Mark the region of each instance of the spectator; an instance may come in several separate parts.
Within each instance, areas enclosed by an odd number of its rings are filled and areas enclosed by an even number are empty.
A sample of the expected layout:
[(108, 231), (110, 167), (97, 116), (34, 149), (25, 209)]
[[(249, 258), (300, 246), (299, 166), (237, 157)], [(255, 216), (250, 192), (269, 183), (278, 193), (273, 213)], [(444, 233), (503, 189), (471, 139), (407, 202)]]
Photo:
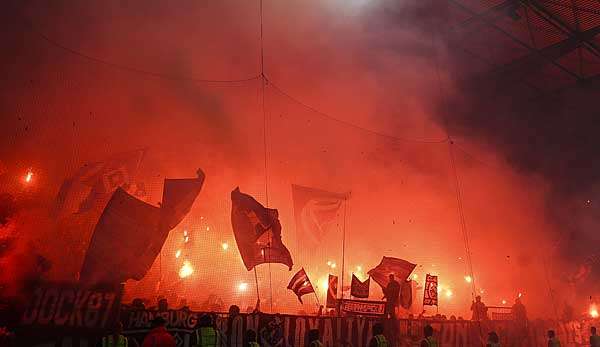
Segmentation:
[(146, 337), (143, 342), (142, 347), (175, 347), (176, 345), (175, 340), (171, 334), (166, 330), (166, 322), (164, 318), (157, 316), (152, 322), (152, 329)]
[(128, 339), (122, 334), (123, 326), (121, 322), (117, 322), (114, 329), (113, 333), (102, 338), (102, 347), (128, 347)]
[(384, 328), (382, 324), (381, 323), (377, 323), (373, 325), (373, 336), (369, 344), (369, 347), (387, 347), (390, 345), (389, 344), (386, 338), (383, 333), (384, 333)]
[(493, 331), (488, 334), (488, 341), (486, 345), (486, 347), (500, 347), (499, 338), (499, 337), (495, 331)]
[(548, 347), (561, 347), (561, 344), (556, 335), (554, 330), (549, 330), (547, 334), (549, 340), (548, 341)]
[(438, 346), (437, 342), (434, 338), (433, 335), (434, 331), (432, 326), (427, 324), (424, 328), (424, 338), (421, 342), (420, 347), (436, 347)]
[(260, 347), (260, 346), (257, 341), (257, 335), (255, 331), (251, 329), (250, 329), (246, 331), (246, 336), (245, 334), (246, 339), (246, 343), (245, 346), (248, 347)]
[(593, 347), (600, 347), (600, 336), (597, 335), (597, 332), (596, 327), (592, 326), (590, 329), (591, 336), (590, 337), (590, 346)]
[(473, 321), (477, 321), (488, 320), (488, 313), (487, 315), (488, 310), (486, 305), (481, 301), (481, 296), (476, 296), (475, 300), (472, 304), (471, 308), (472, 314), (472, 319)]
[(312, 329), (308, 331), (308, 337), (309, 347), (323, 347), (323, 345), (320, 340), (320, 334), (318, 329)]

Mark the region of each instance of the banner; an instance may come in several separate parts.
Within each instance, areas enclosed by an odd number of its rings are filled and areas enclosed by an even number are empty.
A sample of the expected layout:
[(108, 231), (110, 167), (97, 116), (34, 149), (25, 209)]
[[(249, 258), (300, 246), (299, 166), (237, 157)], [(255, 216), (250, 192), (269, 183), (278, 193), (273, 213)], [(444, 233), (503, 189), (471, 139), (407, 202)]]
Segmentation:
[(370, 285), (370, 277), (366, 280), (363, 282), (358, 279), (354, 274), (352, 274), (351, 289), (351, 296), (358, 298), (367, 298), (369, 297)]
[(400, 303), (401, 307), (405, 309), (409, 309), (412, 305), (413, 300), (412, 296), (413, 288), (413, 281), (409, 280), (407, 281), (402, 282), (401, 286), (400, 297)]
[(329, 275), (328, 280), (327, 295), (326, 304), (326, 308), (336, 308), (337, 306), (337, 297), (338, 281), (338, 277), (333, 275)]
[(385, 315), (385, 302), (375, 301), (346, 300), (342, 301), (341, 309), (344, 313), (348, 314), (361, 315)]
[(343, 203), (349, 198), (350, 193), (339, 194), (317, 189), (296, 185), (292, 185), (292, 195), (294, 206), (294, 214), (297, 234), (300, 238), (309, 240), (313, 244), (317, 244), (323, 241), (325, 235), (334, 224), (342, 218), (339, 215), (342, 210)]
[(67, 344), (71, 346), (93, 346), (92, 342), (99, 338), (108, 330), (113, 328), (115, 323), (119, 320), (119, 312), (121, 293), (121, 287), (106, 287), (88, 288), (64, 284), (44, 284), (36, 289), (20, 316), (19, 325), (15, 330), (18, 341), (18, 346), (54, 346), (55, 343)]
[[(434, 336), (441, 347), (479, 347), (484, 344), (488, 334), (480, 332), (495, 331), (499, 334), (501, 346), (542, 347), (547, 345), (546, 331), (551, 329), (556, 331), (563, 347), (588, 347), (589, 331), (590, 327), (600, 325), (598, 320), (586, 320), (566, 322), (545, 321), (541, 320), (530, 321), (526, 329), (522, 329), (513, 321), (501, 321), (473, 322), (460, 319), (439, 320), (433, 319), (400, 319), (396, 321), (384, 320), (378, 317), (356, 316), (332, 317), (256, 314), (243, 314), (232, 316), (212, 314), (225, 347), (242, 347), (244, 334), (249, 329), (256, 330), (258, 337), (258, 343), (264, 347), (302, 347), (306, 345), (306, 335), (309, 329), (319, 329), (324, 347), (351, 346), (368, 346), (371, 338), (373, 325), (380, 322), (384, 324), (386, 336), (393, 346), (410, 347), (418, 346), (423, 336), (424, 325), (431, 325), (434, 329)], [(203, 313), (186, 309), (162, 311), (140, 310), (125, 307), (121, 314), (121, 321), (124, 326), (124, 334), (129, 338), (129, 347), (141, 346), (144, 338), (150, 330), (150, 321), (159, 314), (167, 321), (167, 329), (175, 338), (177, 347), (193, 347), (196, 343), (195, 331), (198, 319)], [(93, 320), (88, 310), (83, 309), (80, 313), (82, 323), (68, 329), (55, 326), (51, 323), (43, 324), (31, 324), (16, 332), (18, 336), (17, 346), (22, 347), (97, 347), (101, 336), (109, 331), (87, 330), (85, 323), (86, 313)], [(64, 313), (79, 316), (73, 310), (69, 309)], [(392, 330), (397, 332), (395, 342), (391, 334)], [(42, 317), (50, 311), (42, 309)], [(93, 323), (93, 329), (99, 326)]]
[(426, 279), (424, 291), (423, 305), (425, 306), (429, 305), (430, 306), (438, 306), (438, 277), (427, 274)]

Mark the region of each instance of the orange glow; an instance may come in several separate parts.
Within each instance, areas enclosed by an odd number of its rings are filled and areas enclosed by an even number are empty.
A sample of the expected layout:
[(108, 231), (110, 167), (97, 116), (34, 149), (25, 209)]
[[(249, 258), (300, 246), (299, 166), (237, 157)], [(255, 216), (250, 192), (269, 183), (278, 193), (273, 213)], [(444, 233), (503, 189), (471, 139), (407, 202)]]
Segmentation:
[(30, 168), (24, 177), (24, 181), (27, 183), (30, 183), (32, 181), (33, 177), (33, 173)]
[(508, 302), (504, 299), (500, 302), (504, 305), (508, 304), (506, 303)]
[(181, 255), (181, 250), (177, 250), (175, 254), (175, 258), (179, 258)]
[(181, 278), (185, 278), (190, 276), (194, 271), (194, 269), (189, 261), (185, 260), (180, 270), (179, 271), (179, 277)]
[(467, 283), (472, 283), (473, 280), (471, 276), (467, 275), (465, 276), (464, 277), (464, 278)]
[(239, 292), (243, 292), (247, 291), (248, 287), (248, 283), (244, 282), (240, 282), (242, 283), (239, 283), (238, 288), (237, 288)]
[(221, 244), (221, 246), (224, 251), (227, 251), (229, 247), (228, 243), (225, 242)]
[(598, 318), (600, 315), (596, 305), (595, 304), (591, 304), (593, 305), (590, 305), (589, 312), (590, 317), (594, 318)]

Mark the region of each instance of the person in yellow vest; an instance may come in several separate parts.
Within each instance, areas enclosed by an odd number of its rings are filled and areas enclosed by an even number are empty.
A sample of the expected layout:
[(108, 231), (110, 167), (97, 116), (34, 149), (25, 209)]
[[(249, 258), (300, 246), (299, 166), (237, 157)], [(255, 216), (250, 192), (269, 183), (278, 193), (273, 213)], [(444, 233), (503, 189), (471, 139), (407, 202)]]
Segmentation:
[(203, 314), (199, 319), (198, 323), (199, 327), (196, 331), (196, 347), (217, 347), (221, 346), (221, 339), (219, 333), (213, 324), (212, 317), (207, 314)]
[(600, 347), (600, 337), (597, 333), (596, 327), (592, 326), (590, 329), (591, 336), (590, 337), (590, 346), (593, 347)]
[(424, 338), (421, 343), (420, 347), (438, 347), (438, 342), (434, 339), (433, 335), (434, 331), (432, 326), (427, 324), (424, 328)]
[(488, 340), (486, 346), (487, 347), (501, 347), (500, 343), (499, 342), (499, 338), (498, 334), (494, 331), (493, 331), (488, 334)]
[(323, 345), (321, 341), (320, 340), (320, 334), (318, 329), (310, 329), (308, 333), (308, 342), (309, 342), (308, 346), (311, 347), (323, 347)]
[(370, 341), (369, 347), (387, 347), (390, 345), (389, 344), (386, 338), (383, 333), (384, 333), (384, 328), (382, 324), (381, 323), (377, 323), (373, 325), (373, 336), (371, 340)]
[(548, 342), (548, 347), (561, 347), (561, 344), (556, 335), (554, 330), (549, 330), (547, 334), (549, 339)]
[(122, 335), (123, 327), (122, 322), (117, 322), (113, 334), (102, 337), (102, 347), (128, 347), (128, 339)]
[(246, 342), (245, 346), (248, 347), (260, 347), (259, 343), (257, 341), (257, 334), (254, 330), (250, 329), (246, 331)]

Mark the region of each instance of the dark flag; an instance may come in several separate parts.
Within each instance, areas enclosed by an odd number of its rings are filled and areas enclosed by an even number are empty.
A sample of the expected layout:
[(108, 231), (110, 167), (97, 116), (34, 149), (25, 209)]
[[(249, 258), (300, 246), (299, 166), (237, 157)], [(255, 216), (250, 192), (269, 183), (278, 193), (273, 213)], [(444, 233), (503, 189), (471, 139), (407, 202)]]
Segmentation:
[(146, 267), (140, 261), (146, 249), (146, 245), (159, 237), (159, 229), (160, 209), (144, 202), (130, 195), (121, 188), (117, 188), (104, 210), (96, 226), (86, 254), (80, 275), (80, 282), (92, 284), (103, 283), (120, 283), (130, 278), (140, 280), (145, 274), (151, 263)]
[(350, 193), (339, 194), (317, 189), (300, 186), (296, 185), (292, 185), (292, 194), (294, 206), (294, 214), (297, 234), (307, 238), (313, 243), (317, 243), (322, 241), (329, 228), (338, 220), (338, 216), (345, 200), (349, 199)]
[(386, 288), (389, 282), (389, 275), (393, 274), (396, 281), (401, 282), (406, 281), (410, 274), (417, 265), (398, 258), (384, 256), (378, 266), (370, 270), (368, 273), (373, 279), (377, 283), (383, 288)]
[(328, 280), (327, 296), (326, 303), (326, 307), (329, 308), (336, 308), (337, 295), (338, 281), (338, 277), (333, 275), (329, 275)]
[(306, 294), (315, 293), (314, 289), (304, 269), (302, 268), (293, 276), (289, 283), (287, 287), (288, 289), (293, 291), (297, 296), (300, 303), (303, 303), (301, 297)]
[(282, 241), (281, 234), (281, 225), (278, 218), (278, 211), (274, 209), (265, 208), (251, 196), (240, 192), (238, 187), (231, 193), (232, 205), (232, 213), (231, 217), (234, 234), (239, 251), (243, 261), (248, 271), (252, 270), (256, 265), (267, 263), (280, 263), (288, 266), (291, 272), (293, 264), (291, 256), (288, 250)]
[(370, 282), (370, 277), (366, 280), (363, 282), (358, 279), (354, 274), (352, 274), (351, 289), (351, 296), (358, 298), (369, 298)]
[(438, 277), (427, 274), (426, 279), (424, 291), (423, 305), (436, 306), (438, 305)]
[(112, 196), (116, 189), (120, 187), (138, 197), (143, 197), (146, 193), (143, 185), (134, 181), (140, 164), (146, 152), (145, 148), (117, 154), (105, 161), (89, 163), (80, 168), (73, 176), (64, 180), (56, 199), (54, 210), (56, 215), (82, 213), (98, 208), (102, 208)]
[(200, 174), (198, 178), (177, 180), (165, 179), (162, 207), (156, 207), (142, 201), (129, 194), (122, 188), (118, 188), (112, 196), (104, 210), (95, 228), (80, 274), (80, 281), (84, 283), (120, 283), (130, 279), (140, 280), (148, 271), (161, 249), (170, 230), (178, 224), (186, 215), (199, 192), (204, 180), (204, 176)]
[(412, 294), (413, 289), (412, 286), (412, 281), (408, 280), (410, 281), (406, 281), (402, 282), (400, 293), (400, 305), (405, 309), (409, 309), (412, 305), (412, 299), (413, 301)]

